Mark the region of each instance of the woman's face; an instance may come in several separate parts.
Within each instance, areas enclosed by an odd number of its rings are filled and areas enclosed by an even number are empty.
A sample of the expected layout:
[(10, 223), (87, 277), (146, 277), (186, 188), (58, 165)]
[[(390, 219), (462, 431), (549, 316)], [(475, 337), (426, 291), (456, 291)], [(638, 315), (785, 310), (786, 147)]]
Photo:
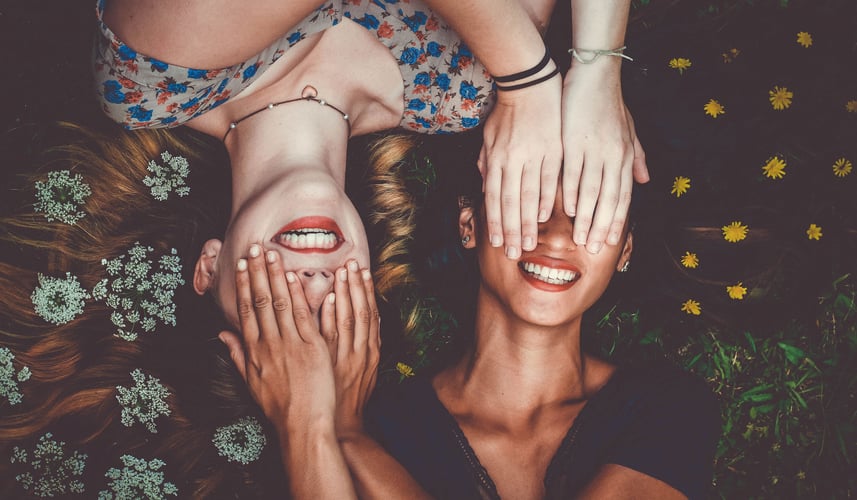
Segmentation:
[[(556, 326), (577, 320), (604, 292), (613, 274), (631, 256), (632, 238), (629, 233), (617, 246), (605, 245), (598, 254), (591, 254), (582, 246), (578, 247), (573, 240), (573, 219), (563, 213), (561, 192), (557, 197), (552, 215), (547, 222), (539, 224), (537, 247), (532, 251), (524, 251), (518, 260), (510, 260), (504, 255), (502, 247), (495, 248), (489, 244), (483, 208), (477, 218), (471, 218), (475, 235), (471, 237), (477, 249), (481, 281), (480, 293), (487, 294), (498, 302), (502, 310), (511, 312), (516, 317), (528, 323), (545, 326)], [(468, 218), (462, 213), (462, 223)], [(461, 231), (467, 231), (464, 224)]]
[[(214, 265), (214, 279), (210, 288), (232, 326), (238, 324), (235, 288), (235, 270), (238, 259), (246, 256), (251, 243), (262, 245), (263, 251), (274, 250), (281, 256), (284, 269), (296, 272), (300, 278), (313, 313), (317, 313), (323, 299), (332, 289), (334, 271), (349, 259), (355, 259), (361, 267), (369, 267), (369, 250), (365, 229), (356, 209), (341, 187), (327, 176), (317, 175), (311, 169), (298, 176), (291, 176), (287, 182), (276, 183), (266, 186), (235, 211), (228, 226)], [(206, 252), (203, 248), (203, 260)]]

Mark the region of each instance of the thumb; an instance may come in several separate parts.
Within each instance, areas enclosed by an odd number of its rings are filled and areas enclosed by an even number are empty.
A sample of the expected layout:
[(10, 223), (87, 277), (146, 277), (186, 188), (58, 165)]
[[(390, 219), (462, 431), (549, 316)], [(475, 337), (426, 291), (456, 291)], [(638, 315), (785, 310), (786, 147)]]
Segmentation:
[(241, 376), (246, 381), (246, 364), (243, 346), (239, 337), (235, 333), (225, 330), (220, 332), (218, 337), (227, 347), (229, 351), (230, 357), (235, 365)]

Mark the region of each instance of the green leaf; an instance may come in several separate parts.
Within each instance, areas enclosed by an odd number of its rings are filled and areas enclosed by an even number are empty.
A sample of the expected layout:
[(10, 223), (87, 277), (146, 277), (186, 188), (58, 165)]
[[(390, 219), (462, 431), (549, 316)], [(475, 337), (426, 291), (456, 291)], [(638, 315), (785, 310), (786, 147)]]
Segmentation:
[(800, 363), (806, 356), (805, 352), (801, 349), (797, 347), (787, 344), (783, 342), (778, 342), (777, 344), (784, 352), (787, 358), (791, 363), (796, 365)]

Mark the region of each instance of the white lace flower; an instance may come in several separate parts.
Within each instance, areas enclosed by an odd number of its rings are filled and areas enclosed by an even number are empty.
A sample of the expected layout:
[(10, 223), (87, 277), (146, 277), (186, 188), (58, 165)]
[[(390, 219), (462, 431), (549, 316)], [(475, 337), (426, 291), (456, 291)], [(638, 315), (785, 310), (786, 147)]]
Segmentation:
[(85, 299), (91, 297), (71, 273), (66, 273), (66, 279), (49, 277), (38, 273), (39, 286), (31, 293), (31, 299), (36, 313), (46, 321), (58, 325), (66, 324), (82, 313), (85, 305)]
[(6, 397), (11, 405), (15, 405), (21, 402), (23, 396), (18, 387), (18, 382), (23, 382), (29, 379), (31, 375), (30, 369), (25, 366), (16, 373), (13, 363), (14, 355), (7, 347), (0, 347), (0, 397)]
[(143, 183), (147, 186), (151, 188), (151, 194), (157, 200), (162, 201), (166, 201), (173, 190), (180, 197), (188, 195), (190, 188), (186, 185), (185, 180), (189, 174), (189, 166), (187, 161), (184, 157), (178, 156), (173, 156), (167, 151), (161, 152), (161, 159), (167, 165), (163, 166), (152, 160), (148, 163), (147, 170), (153, 174), (152, 176), (147, 176), (143, 179)]
[(131, 388), (117, 386), (118, 393), (116, 397), (123, 408), (121, 414), (121, 423), (127, 427), (132, 426), (136, 420), (143, 424), (151, 433), (158, 433), (155, 421), (161, 415), (168, 416), (171, 412), (166, 400), (169, 395), (168, 390), (160, 383), (159, 379), (145, 375), (140, 369), (136, 369), (130, 374), (135, 383)]
[(121, 458), (124, 466), (122, 469), (110, 468), (104, 476), (111, 480), (108, 484), (109, 490), (101, 490), (98, 495), (98, 500), (133, 500), (144, 498), (151, 500), (160, 500), (165, 499), (166, 495), (177, 496), (178, 488), (172, 483), (164, 481), (164, 473), (160, 470), (166, 463), (156, 458), (149, 461), (125, 454)]
[(32, 458), (26, 449), (15, 446), (12, 452), (11, 463), (15, 463), (29, 465), (29, 471), (16, 475), (16, 480), (29, 492), (38, 497), (52, 497), (75, 493), (79, 494), (84, 492), (84, 485), (78, 478), (83, 475), (87, 455), (74, 451), (67, 455), (64, 442), (54, 440), (51, 433), (47, 433), (41, 437), (32, 453)]
[(129, 341), (135, 341), (140, 331), (150, 332), (154, 330), (158, 321), (172, 326), (176, 324), (175, 311), (176, 307), (173, 301), (175, 290), (185, 282), (181, 277), (182, 266), (176, 250), (172, 249), (170, 254), (161, 256), (158, 262), (158, 270), (154, 269), (153, 263), (149, 258), (149, 253), (154, 250), (150, 247), (146, 247), (137, 242), (126, 254), (109, 260), (101, 260), (109, 277), (102, 280), (93, 287), (93, 296), (98, 300), (103, 300), (113, 310), (110, 319), (117, 328), (117, 336)]
[(80, 209), (91, 194), (91, 187), (83, 181), (83, 177), (79, 173), (72, 176), (70, 171), (66, 170), (48, 172), (46, 182), (39, 181), (35, 182), (36, 202), (33, 209), (37, 212), (44, 213), (46, 219), (50, 222), (57, 220), (72, 225), (84, 217), (85, 213)]
[(259, 422), (252, 416), (241, 417), (236, 423), (217, 428), (212, 441), (217, 449), (220, 456), (226, 457), (229, 461), (238, 462), (245, 465), (258, 459), (266, 443), (266, 437)]

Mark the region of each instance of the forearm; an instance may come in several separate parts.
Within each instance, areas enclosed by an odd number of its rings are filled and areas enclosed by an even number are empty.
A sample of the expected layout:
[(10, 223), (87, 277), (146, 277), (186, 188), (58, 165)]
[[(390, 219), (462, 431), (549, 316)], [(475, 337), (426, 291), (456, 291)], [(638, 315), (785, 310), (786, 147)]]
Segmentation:
[(332, 423), (328, 425), (314, 421), (310, 426), (287, 427), (279, 431), (282, 458), (289, 480), (292, 497), (296, 499), (315, 499), (322, 498), (353, 499), (357, 498), (349, 472), (335, 435)]
[[(624, 41), (629, 14), (630, 0), (571, 0), (572, 14), (572, 25), (571, 48), (595, 50), (602, 49), (615, 49), (625, 45)], [(614, 56), (602, 56), (591, 64), (583, 64), (572, 58), (571, 70), (586, 68), (588, 73), (608, 73), (618, 78), (622, 58)]]
[(365, 499), (426, 499), (430, 497), (410, 475), (405, 468), (390, 455), (376, 442), (364, 433), (353, 433), (345, 437), (340, 437), (340, 443), (341, 449), (351, 473), (360, 498)]
[(536, 65), (544, 54), (544, 43), (537, 29), (518, 0), (427, 0), (426, 3), (445, 20), (471, 49), (476, 57), (488, 70), (492, 75), (507, 75), (519, 72)]

